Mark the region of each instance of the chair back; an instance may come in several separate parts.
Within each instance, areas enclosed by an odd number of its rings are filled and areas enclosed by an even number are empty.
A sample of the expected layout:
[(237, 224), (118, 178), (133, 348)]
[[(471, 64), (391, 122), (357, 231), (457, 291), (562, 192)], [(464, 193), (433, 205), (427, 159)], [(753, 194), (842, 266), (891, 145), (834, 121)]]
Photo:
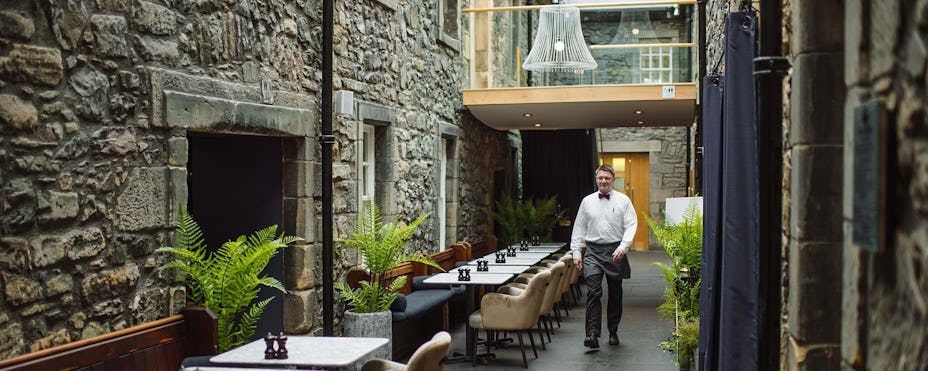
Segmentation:
[(551, 278), (546, 288), (540, 311), (540, 315), (546, 315), (552, 312), (554, 303), (560, 286), (557, 283), (561, 281), (565, 273), (566, 267), (563, 262), (559, 262), (550, 267)]
[[(569, 286), (569, 275), (564, 275), (559, 278), (557, 283), (558, 291), (555, 298), (555, 301), (560, 301), (563, 293), (566, 292)], [(573, 266), (573, 260), (572, 255), (568, 254), (563, 255), (558, 261), (564, 263), (568, 267)]]
[(449, 352), (451, 341), (451, 337), (449, 333), (444, 331), (440, 331), (434, 335), (432, 339), (420, 346), (413, 354), (407, 364), (407, 371), (441, 371), (443, 368), (442, 360)]

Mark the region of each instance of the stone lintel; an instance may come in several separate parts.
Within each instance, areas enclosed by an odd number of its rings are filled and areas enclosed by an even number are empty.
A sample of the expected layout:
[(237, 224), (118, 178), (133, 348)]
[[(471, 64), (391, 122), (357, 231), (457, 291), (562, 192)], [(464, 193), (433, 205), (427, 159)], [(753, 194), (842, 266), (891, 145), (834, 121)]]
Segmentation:
[(387, 106), (371, 102), (360, 100), (358, 100), (358, 116), (361, 121), (367, 124), (371, 124), (381, 126), (386, 126), (395, 124), (396, 120), (396, 116), (395, 109)]
[(440, 133), (441, 137), (446, 138), (451, 138), (455, 139), (459, 138), (463, 136), (463, 130), (456, 126), (449, 123), (442, 122), (440, 125)]
[(238, 131), (246, 128), (255, 131), (294, 135), (299, 136), (311, 136), (314, 131), (315, 115), (312, 111), (301, 109), (260, 104), (237, 101), (201, 95), (165, 90), (164, 95), (164, 124), (169, 127), (177, 127), (191, 129), (218, 127), (224, 128), (234, 131)]

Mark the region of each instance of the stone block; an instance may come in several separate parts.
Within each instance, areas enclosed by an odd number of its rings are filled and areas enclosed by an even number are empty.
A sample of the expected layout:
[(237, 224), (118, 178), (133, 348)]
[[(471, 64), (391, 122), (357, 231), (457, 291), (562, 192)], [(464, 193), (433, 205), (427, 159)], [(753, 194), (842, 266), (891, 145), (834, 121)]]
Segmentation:
[(312, 188), (316, 183), (313, 178), (312, 163), (307, 161), (288, 161), (284, 163), (284, 195), (287, 197), (307, 197), (313, 194)]
[(126, 17), (109, 15), (96, 14), (90, 17), (91, 28), (93, 35), (93, 47), (96, 53), (102, 56), (109, 57), (129, 57), (129, 52), (128, 44), (126, 40), (127, 35), (129, 35)]
[[(14, 95), (4, 94), (0, 94), (0, 120), (16, 129), (25, 130), (30, 130), (34, 128), (38, 121), (38, 112), (36, 108), (31, 102), (25, 101)], [(3, 59), (0, 59), (1, 64)]]
[(41, 221), (51, 221), (71, 219), (77, 216), (79, 211), (78, 193), (74, 192), (65, 192), (49, 191), (39, 193), (37, 209), (39, 211), (38, 218)]
[(843, 52), (804, 54), (794, 58), (790, 104), (790, 141), (794, 144), (824, 144), (841, 145), (843, 140), (845, 89), (841, 68), (844, 63)]
[(312, 244), (302, 244), (298, 243), (284, 249), (284, 285), (289, 290), (307, 290), (312, 288), (317, 285), (315, 278), (315, 272), (317, 264), (316, 248), (315, 250)]
[(168, 139), (168, 166), (186, 167), (188, 160), (189, 144), (186, 137), (172, 137)]
[(63, 75), (63, 68), (60, 50), (32, 45), (14, 44), (6, 56), (0, 56), (0, 76), (9, 81), (32, 83), (53, 87), (59, 84)]
[(72, 340), (69, 333), (65, 329), (61, 329), (49, 335), (39, 339), (29, 345), (29, 352), (35, 352), (45, 349), (71, 342)]
[(815, 344), (823, 343), (838, 344), (841, 340), (841, 321), (834, 320), (842, 311), (841, 293), (842, 273), (842, 242), (806, 242), (791, 240), (789, 250), (789, 270), (790, 284), (788, 305), (790, 334), (800, 343)]
[(869, 80), (874, 80), (879, 77), (888, 75), (895, 66), (897, 56), (895, 51), (899, 42), (898, 38), (901, 34), (899, 30), (902, 23), (899, 18), (901, 14), (899, 1), (869, 1), (870, 9), (864, 10), (864, 22), (870, 21), (869, 45), (865, 46), (868, 51)]
[(320, 155), (315, 138), (307, 137), (299, 137), (297, 138), (285, 138), (283, 144), (284, 160), (309, 161), (317, 160)]
[(234, 102), (229, 100), (198, 95), (189, 94), (165, 90), (164, 94), (165, 98), (165, 124), (172, 127), (189, 128), (204, 128), (214, 126), (218, 124), (229, 124), (234, 122), (235, 107)]
[(170, 40), (163, 40), (158, 38), (146, 36), (139, 36), (137, 35), (133, 38), (136, 49), (144, 61), (157, 61), (167, 65), (174, 65), (179, 57), (179, 50), (177, 42)]
[(928, 54), (923, 38), (916, 32), (912, 32), (907, 38), (904, 66), (912, 77), (919, 78), (924, 74), (926, 61), (928, 61)]
[(791, 160), (790, 227), (793, 237), (802, 242), (809, 241), (840, 241), (842, 237), (842, 197), (843, 185), (840, 181), (843, 177), (843, 168), (835, 164), (842, 164), (844, 151), (840, 146), (810, 146), (801, 145), (793, 147)]
[(396, 123), (396, 113), (394, 108), (368, 101), (358, 100), (357, 104), (358, 108), (358, 118), (363, 122), (370, 124), (376, 124), (387, 125)]
[(44, 283), (45, 287), (45, 292), (47, 296), (52, 296), (68, 292), (70, 292), (73, 287), (73, 280), (71, 276), (67, 274), (59, 274), (50, 278)]
[(821, 16), (825, 14), (844, 14), (845, 10), (842, 2), (832, 1), (794, 1), (790, 2), (792, 19), (791, 47), (794, 56), (807, 53), (830, 52), (841, 51), (844, 47), (844, 32), (835, 32), (835, 30), (844, 30), (844, 18), (840, 16)]
[(236, 105), (235, 116), (235, 123), (241, 126), (267, 130), (301, 136), (313, 136), (315, 131), (316, 123), (316, 117), (314, 113), (307, 110), (294, 108), (248, 103), (243, 102)]
[(35, 30), (34, 24), (32, 20), (17, 13), (12, 11), (2, 11), (0, 14), (0, 37), (15, 39), (23, 41), (29, 40), (32, 36)]
[(283, 321), (285, 333), (301, 334), (309, 332), (312, 328), (314, 324), (314, 314), (317, 300), (316, 295), (314, 290), (304, 290), (300, 291), (290, 290), (284, 296)]
[(294, 198), (284, 197), (284, 216), (283, 227), (286, 232), (302, 238), (306, 241), (311, 242), (316, 241), (318, 235), (315, 234), (316, 228), (315, 201), (311, 198), (307, 197), (303, 198)]
[(75, 261), (82, 259), (96, 257), (106, 246), (106, 242), (104, 238), (103, 233), (98, 227), (88, 227), (88, 228), (72, 230), (63, 236), (63, 247), (66, 252), (69, 259)]
[[(140, 272), (137, 265), (131, 263), (124, 266), (114, 269), (105, 270), (94, 274), (88, 275), (82, 282), (80, 287), (81, 293), (85, 301), (92, 303), (97, 302), (101, 299), (113, 298), (129, 292), (134, 289), (135, 285), (140, 277)], [(95, 314), (103, 314), (112, 311), (109, 304), (100, 302)], [(115, 312), (121, 312), (121, 305), (115, 305)]]
[(34, 302), (44, 297), (44, 291), (41, 285), (35, 280), (32, 277), (3, 272), (2, 276), (6, 302), (15, 306), (19, 306), (25, 304)]
[(171, 181), (171, 191), (167, 206), (169, 223), (172, 226), (177, 225), (177, 220), (180, 210), (180, 205), (186, 205), (187, 203), (189, 193), (187, 181), (187, 169), (183, 167), (176, 168), (172, 166), (169, 170), (169, 174)]
[(1, 267), (7, 270), (12, 270), (15, 268), (20, 268), (27, 267), (27, 260), (30, 255), (29, 248), (29, 242), (22, 238), (3, 236), (5, 237), (0, 237), (0, 267)]
[(12, 322), (0, 327), (0, 358), (5, 359), (9, 359), (24, 353), (25, 343), (25, 338), (21, 324), (17, 322)]
[(167, 203), (168, 192), (167, 181), (167, 168), (160, 167), (152, 168), (135, 168), (127, 180), (122, 193), (116, 198), (115, 217), (115, 224), (123, 231), (136, 231), (167, 226), (169, 219)]
[(168, 307), (168, 290), (161, 288), (154, 288), (138, 292), (134, 297), (131, 303), (129, 303), (128, 309), (131, 314), (134, 323), (145, 323), (157, 320), (166, 316)]
[(170, 35), (174, 33), (176, 29), (176, 16), (172, 10), (168, 8), (149, 1), (140, 1), (135, 13), (134, 24), (142, 31), (157, 35)]

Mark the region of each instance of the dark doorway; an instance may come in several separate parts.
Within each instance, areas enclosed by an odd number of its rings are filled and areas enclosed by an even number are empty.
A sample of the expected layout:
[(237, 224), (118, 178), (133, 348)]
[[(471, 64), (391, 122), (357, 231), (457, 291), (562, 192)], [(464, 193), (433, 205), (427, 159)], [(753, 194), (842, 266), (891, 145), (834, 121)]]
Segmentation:
[[(282, 139), (277, 137), (188, 133), (190, 159), (188, 163), (189, 210), (201, 227), (209, 248), (215, 251), (225, 242), (268, 226), (282, 224), (282, 201), (283, 197), (282, 172)], [(283, 329), (283, 294), (273, 289), (263, 288), (259, 294), (259, 300), (272, 296), (276, 297), (266, 308), (254, 334), (256, 339), (269, 332), (278, 333)], [(282, 280), (282, 255), (278, 254), (270, 262), (264, 274)]]

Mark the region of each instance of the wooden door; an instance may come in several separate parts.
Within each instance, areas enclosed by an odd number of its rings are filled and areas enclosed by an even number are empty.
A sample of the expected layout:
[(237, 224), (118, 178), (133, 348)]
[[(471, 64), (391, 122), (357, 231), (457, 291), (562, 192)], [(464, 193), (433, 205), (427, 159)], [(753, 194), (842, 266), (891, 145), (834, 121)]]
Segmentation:
[(638, 227), (631, 248), (635, 250), (649, 250), (649, 230), (644, 216), (649, 214), (649, 153), (606, 153), (601, 154), (600, 163), (605, 163), (611, 165), (615, 171), (616, 180), (613, 187), (616, 190), (625, 194), (631, 199), (638, 218)]

